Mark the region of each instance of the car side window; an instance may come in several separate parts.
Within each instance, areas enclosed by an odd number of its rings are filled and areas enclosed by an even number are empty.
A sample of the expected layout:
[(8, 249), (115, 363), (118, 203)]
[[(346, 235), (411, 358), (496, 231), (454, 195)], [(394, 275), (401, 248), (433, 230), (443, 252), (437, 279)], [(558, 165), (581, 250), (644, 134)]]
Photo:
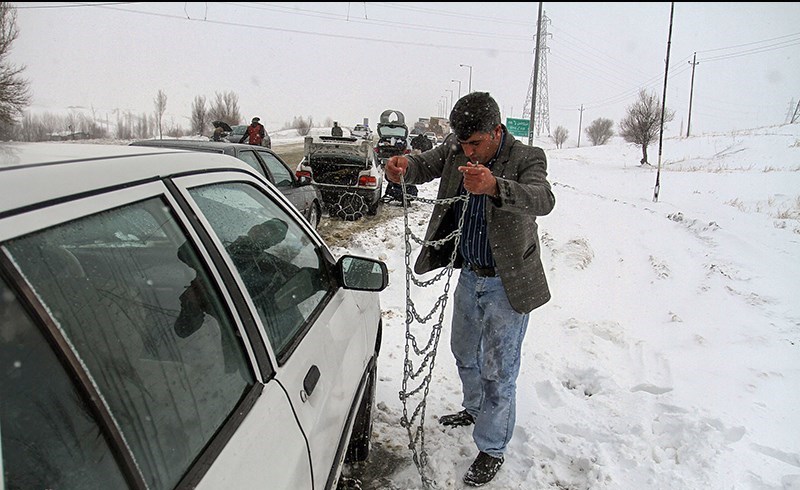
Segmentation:
[(191, 189), (190, 194), (204, 214), (237, 270), (251, 298), (279, 361), (284, 360), (289, 348), (303, 333), (308, 321), (323, 302), (332, 285), (327, 268), (321, 255), (311, 238), (274, 201), (253, 185), (242, 182), (209, 185)]
[(33, 488), (128, 488), (123, 475), (90, 409), (49, 344), (5, 282), (0, 277), (0, 324), (4, 326), (0, 336), (0, 448), (3, 472), (0, 488), (14, 489)]
[(238, 158), (243, 161), (257, 171), (260, 175), (264, 176), (268, 180), (270, 180), (269, 176), (266, 175), (254, 151), (244, 150), (239, 153)]
[[(164, 200), (153, 198), (96, 214), (9, 241), (6, 246), (18, 268), (39, 296), (110, 409), (150, 488), (173, 488), (231, 414), (255, 381), (252, 368), (235, 324), (213, 279)], [(55, 399), (49, 403), (66, 407), (72, 402), (66, 393)], [(120, 488), (115, 485), (76, 485), (80, 488)], [(39, 386), (55, 384), (42, 380)]]
[(272, 175), (274, 179), (274, 184), (278, 187), (286, 187), (291, 185), (293, 181), (290, 170), (276, 157), (270, 153), (261, 151), (259, 154), (264, 161), (269, 171)]

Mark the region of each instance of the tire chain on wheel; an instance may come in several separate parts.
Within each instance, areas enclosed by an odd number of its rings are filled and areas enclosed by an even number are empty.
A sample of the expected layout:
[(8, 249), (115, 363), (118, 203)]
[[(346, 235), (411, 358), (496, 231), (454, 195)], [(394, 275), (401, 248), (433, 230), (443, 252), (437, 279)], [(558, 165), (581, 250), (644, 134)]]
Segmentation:
[(347, 221), (354, 221), (363, 217), (368, 212), (368, 206), (363, 197), (357, 193), (353, 192), (347, 192), (340, 195), (339, 200), (331, 206), (331, 214)]

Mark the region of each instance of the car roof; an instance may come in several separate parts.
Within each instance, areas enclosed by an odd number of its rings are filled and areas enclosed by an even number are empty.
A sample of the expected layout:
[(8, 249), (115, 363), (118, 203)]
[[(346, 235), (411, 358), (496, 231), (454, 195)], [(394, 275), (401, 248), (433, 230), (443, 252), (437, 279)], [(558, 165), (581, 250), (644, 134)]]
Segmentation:
[(255, 149), (271, 151), (270, 149), (262, 146), (253, 145), (242, 143), (236, 143), (224, 141), (191, 140), (177, 139), (152, 139), (150, 140), (138, 140), (129, 144), (132, 146), (144, 146), (185, 149), (208, 151), (224, 152), (230, 154), (234, 154), (236, 149), (246, 149), (251, 150)]
[(57, 143), (0, 143), (0, 216), (13, 210), (67, 197), (95, 192), (99, 189), (118, 187), (178, 174), (201, 171), (206, 172), (218, 170), (239, 170), (255, 175), (254, 171), (246, 164), (233, 156), (175, 149), (117, 145)]

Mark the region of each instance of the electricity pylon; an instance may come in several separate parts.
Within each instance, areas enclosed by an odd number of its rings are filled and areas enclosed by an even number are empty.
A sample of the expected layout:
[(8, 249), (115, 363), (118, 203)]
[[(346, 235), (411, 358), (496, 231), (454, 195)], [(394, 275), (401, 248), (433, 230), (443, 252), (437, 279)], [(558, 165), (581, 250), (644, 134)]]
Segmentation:
[(531, 105), (534, 82), (537, 78), (535, 113), (535, 126), (534, 130), (536, 135), (541, 135), (542, 129), (546, 129), (547, 135), (550, 136), (549, 106), (546, 56), (547, 50), (546, 42), (547, 36), (547, 23), (550, 21), (545, 12), (542, 17), (541, 24), (541, 30), (539, 48), (539, 70), (538, 77), (534, 76), (535, 67), (532, 69), (531, 76), (523, 111), (523, 119), (530, 119), (531, 111)]

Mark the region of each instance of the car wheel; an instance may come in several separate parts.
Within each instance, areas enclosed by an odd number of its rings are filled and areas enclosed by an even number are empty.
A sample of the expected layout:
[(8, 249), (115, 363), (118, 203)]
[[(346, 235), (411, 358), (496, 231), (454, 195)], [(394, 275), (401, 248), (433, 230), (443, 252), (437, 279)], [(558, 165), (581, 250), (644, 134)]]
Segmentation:
[(377, 363), (373, 363), (368, 377), (364, 395), (355, 420), (345, 459), (346, 463), (362, 462), (368, 458), (370, 450), (370, 444), (373, 425), (373, 413), (375, 402)]
[(347, 221), (354, 221), (363, 217), (365, 212), (368, 211), (368, 207), (362, 197), (356, 193), (346, 193), (341, 195), (337, 204), (335, 213), (337, 217), (339, 217)]

